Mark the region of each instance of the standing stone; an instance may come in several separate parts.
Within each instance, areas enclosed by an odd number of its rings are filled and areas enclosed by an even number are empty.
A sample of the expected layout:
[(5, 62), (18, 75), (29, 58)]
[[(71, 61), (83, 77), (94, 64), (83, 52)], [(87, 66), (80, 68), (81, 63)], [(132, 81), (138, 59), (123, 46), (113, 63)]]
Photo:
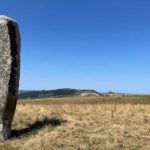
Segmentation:
[(15, 111), (18, 95), (19, 80), (20, 74), (20, 36), (18, 26), (16, 22), (12, 19), (8, 17), (4, 16), (0, 16), (0, 140), (4, 140), (10, 138), (11, 136), (11, 129), (13, 118)]

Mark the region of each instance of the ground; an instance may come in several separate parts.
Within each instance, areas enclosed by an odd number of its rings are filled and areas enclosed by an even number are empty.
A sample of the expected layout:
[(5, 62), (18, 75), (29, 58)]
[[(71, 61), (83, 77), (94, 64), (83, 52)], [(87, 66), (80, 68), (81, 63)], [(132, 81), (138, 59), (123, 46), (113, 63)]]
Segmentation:
[[(88, 98), (82, 98), (82, 99), (78, 97), (74, 98), (70, 97), (71, 98), (66, 98), (50, 99), (42, 100), (22, 101), (18, 103), (16, 113), (14, 119), (13, 125), (12, 138), (0, 144), (0, 150), (136, 150), (140, 149), (146, 150), (150, 149), (150, 106), (148, 103), (148, 98), (150, 102), (150, 97), (122, 97), (115, 97), (97, 98), (92, 97)], [(118, 101), (118, 99), (122, 100), (122, 103)], [(143, 104), (141, 103), (142, 101), (143, 98)]]

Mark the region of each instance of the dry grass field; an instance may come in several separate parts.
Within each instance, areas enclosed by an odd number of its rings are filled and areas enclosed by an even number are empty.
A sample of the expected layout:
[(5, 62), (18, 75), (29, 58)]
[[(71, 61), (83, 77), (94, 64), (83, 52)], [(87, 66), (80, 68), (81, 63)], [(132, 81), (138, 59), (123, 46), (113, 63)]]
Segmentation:
[[(150, 105), (148, 105), (148, 98), (150, 102), (150, 98), (146, 97), (145, 100), (143, 97), (143, 104), (140, 103), (142, 98), (141, 96), (139, 99), (136, 96), (137, 102), (135, 105), (136, 100), (132, 97), (129, 97), (130, 103), (128, 103), (127, 99), (122, 98), (122, 103), (117, 99), (121, 97), (113, 97), (109, 103), (109, 98), (106, 98), (106, 102), (104, 102), (104, 99), (92, 98), (63, 98), (42, 100), (22, 101), (18, 103), (16, 112), (13, 124), (12, 138), (0, 144), (0, 150), (139, 150), (150, 150)], [(131, 100), (135, 102), (133, 104)]]

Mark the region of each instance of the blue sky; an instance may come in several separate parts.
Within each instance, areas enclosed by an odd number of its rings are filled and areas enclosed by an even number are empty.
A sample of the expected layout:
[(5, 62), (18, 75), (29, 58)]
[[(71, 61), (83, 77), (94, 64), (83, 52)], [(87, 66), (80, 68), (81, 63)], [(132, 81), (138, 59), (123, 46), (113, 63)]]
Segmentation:
[(32, 0), (1, 0), (0, 10), (0, 14), (9, 16), (17, 20), (19, 24), (22, 39), (21, 64), (21, 72), (20, 89), (50, 89), (63, 88), (94, 89), (100, 91), (110, 91), (136, 93), (150, 93), (150, 29), (150, 0), (89, 0)]

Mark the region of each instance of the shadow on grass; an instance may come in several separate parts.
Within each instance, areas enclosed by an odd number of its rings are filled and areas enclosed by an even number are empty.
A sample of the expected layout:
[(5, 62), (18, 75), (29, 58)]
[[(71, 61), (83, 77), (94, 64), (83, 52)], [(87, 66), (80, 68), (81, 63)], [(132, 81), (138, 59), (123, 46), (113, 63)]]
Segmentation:
[(42, 119), (44, 120), (39, 120), (33, 124), (29, 125), (28, 128), (21, 129), (17, 130), (12, 130), (12, 137), (10, 138), (19, 138), (25, 135), (35, 134), (37, 131), (46, 126), (52, 126), (50, 127), (54, 128), (61, 125), (63, 123), (68, 122), (65, 120), (60, 119), (56, 118), (52, 118), (50, 119), (46, 118)]

